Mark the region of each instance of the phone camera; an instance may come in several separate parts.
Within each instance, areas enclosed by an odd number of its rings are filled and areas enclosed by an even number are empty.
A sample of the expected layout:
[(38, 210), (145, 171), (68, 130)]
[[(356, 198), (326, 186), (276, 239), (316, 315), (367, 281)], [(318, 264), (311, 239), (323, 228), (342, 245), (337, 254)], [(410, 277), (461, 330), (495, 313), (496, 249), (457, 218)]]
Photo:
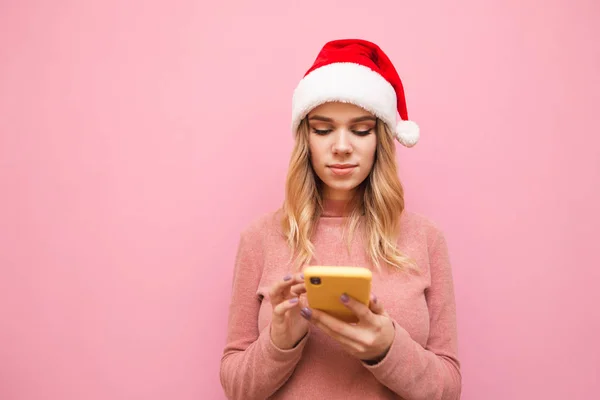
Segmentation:
[(318, 285), (321, 284), (321, 279), (318, 277), (311, 277), (310, 279), (310, 283), (314, 285)]

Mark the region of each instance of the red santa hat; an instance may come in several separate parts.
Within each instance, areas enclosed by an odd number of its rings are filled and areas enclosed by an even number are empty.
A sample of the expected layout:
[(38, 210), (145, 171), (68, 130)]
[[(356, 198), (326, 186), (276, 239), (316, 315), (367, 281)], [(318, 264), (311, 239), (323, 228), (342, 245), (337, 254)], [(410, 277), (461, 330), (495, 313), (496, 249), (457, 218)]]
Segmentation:
[(389, 58), (376, 44), (361, 39), (345, 39), (327, 42), (319, 53), (313, 65), (305, 74), (294, 91), (292, 102), (292, 130), (295, 132), (303, 118), (314, 108), (321, 104), (332, 101), (352, 103), (370, 112), (387, 124), (390, 131), (401, 144), (407, 147), (412, 147), (417, 143), (420, 133), (418, 125), (408, 119), (404, 90), (400, 77)]

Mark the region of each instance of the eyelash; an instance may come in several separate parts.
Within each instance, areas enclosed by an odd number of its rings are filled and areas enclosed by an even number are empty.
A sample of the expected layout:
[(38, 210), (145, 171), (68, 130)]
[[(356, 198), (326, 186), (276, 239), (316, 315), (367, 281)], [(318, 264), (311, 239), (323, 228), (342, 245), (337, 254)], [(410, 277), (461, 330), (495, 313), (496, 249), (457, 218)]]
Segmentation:
[[(362, 131), (351, 131), (354, 133), (359, 136), (366, 136), (372, 132), (372, 129), (368, 129), (370, 130)], [(325, 135), (330, 132), (332, 131), (330, 130), (323, 130), (313, 129), (313, 132), (318, 135)]]

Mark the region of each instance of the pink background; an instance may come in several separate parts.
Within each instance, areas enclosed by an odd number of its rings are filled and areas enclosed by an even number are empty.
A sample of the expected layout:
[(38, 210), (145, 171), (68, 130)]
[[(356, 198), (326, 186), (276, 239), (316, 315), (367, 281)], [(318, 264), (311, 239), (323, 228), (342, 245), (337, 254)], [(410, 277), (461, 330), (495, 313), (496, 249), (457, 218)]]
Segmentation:
[(227, 1), (206, 6), (203, 1), (67, 1), (53, 2), (4, 0), (0, 6), (0, 397), (5, 400), (60, 399), (223, 399), (217, 373), (225, 332), (233, 260), (239, 232), (253, 217), (279, 206), (292, 142), (289, 126), (291, 91), (327, 39), (359, 36), (379, 43), (394, 61), (405, 82), (411, 117), (422, 125), (422, 142), (411, 150), (399, 148), (399, 160), (409, 208), (429, 215), (445, 230), (451, 247), (456, 285), (464, 399), (590, 399), (598, 394), (600, 315), (598, 238), (600, 177), (600, 24), (600, 3), (596, 0), (424, 1), (346, 2)]

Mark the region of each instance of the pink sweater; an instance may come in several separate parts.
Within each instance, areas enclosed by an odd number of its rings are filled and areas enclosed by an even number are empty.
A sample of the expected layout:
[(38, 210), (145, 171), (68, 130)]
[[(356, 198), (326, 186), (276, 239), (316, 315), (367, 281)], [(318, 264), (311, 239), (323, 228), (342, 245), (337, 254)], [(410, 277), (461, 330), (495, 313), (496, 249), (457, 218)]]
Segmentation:
[[(221, 383), (229, 399), (359, 399), (454, 400), (460, 398), (461, 386), (460, 365), (457, 356), (457, 339), (453, 282), (447, 247), (443, 234), (425, 217), (404, 211), (401, 221), (399, 248), (418, 262), (422, 272), (418, 275), (386, 270), (374, 273), (372, 289), (394, 322), (395, 336), (391, 349), (381, 362), (373, 366), (367, 365), (345, 353), (334, 340), (311, 325), (308, 335), (292, 350), (280, 350), (270, 340), (271, 305), (268, 296), (268, 290), (272, 283), (292, 271), (288, 261), (290, 253), (280, 228), (280, 212), (273, 212), (258, 219), (242, 233), (235, 264), (227, 339), (221, 364)], [(328, 265), (347, 265), (373, 267), (364, 249), (361, 233), (357, 230), (350, 255), (341, 236), (344, 222), (339, 203), (328, 201), (315, 233), (316, 259), (313, 264)]]

